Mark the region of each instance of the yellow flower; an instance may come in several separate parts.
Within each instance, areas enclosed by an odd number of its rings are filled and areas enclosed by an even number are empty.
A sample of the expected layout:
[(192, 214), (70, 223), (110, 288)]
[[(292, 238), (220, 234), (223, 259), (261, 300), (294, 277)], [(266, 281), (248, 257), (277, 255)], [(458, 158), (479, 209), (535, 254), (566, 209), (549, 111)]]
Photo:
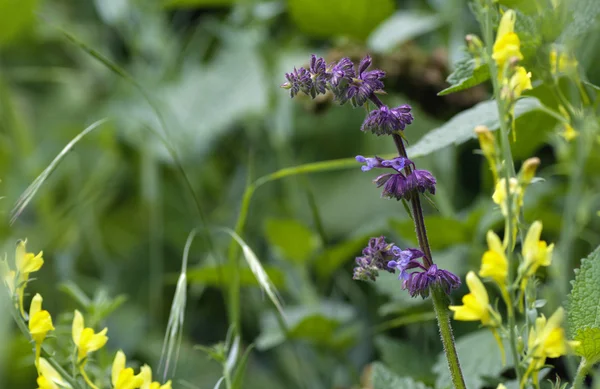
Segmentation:
[(535, 323), (535, 327), (531, 329), (528, 341), (528, 357), (531, 358), (530, 367), (528, 371), (538, 370), (543, 367), (547, 357), (556, 358), (567, 353), (569, 345), (571, 347), (578, 346), (579, 342), (566, 341), (564, 328), (560, 327), (564, 317), (564, 311), (561, 306), (548, 319), (543, 315), (537, 318)]
[(513, 10), (509, 10), (504, 13), (501, 19), (495, 43), (494, 42), (492, 58), (495, 60), (498, 67), (500, 76), (502, 75), (505, 64), (512, 58), (523, 59), (523, 56), (520, 51), (520, 41), (518, 36), (514, 31), (514, 27), (516, 19), (516, 15)]
[[(506, 202), (507, 198), (506, 185), (506, 179), (502, 178), (496, 183), (495, 191), (492, 196), (493, 202), (500, 206), (502, 213), (505, 217), (508, 215), (507, 205)], [(511, 177), (509, 181), (509, 188), (511, 195), (516, 196), (517, 200), (517, 207), (520, 207), (522, 204), (522, 190), (516, 178)], [(513, 209), (513, 215), (517, 213), (518, 209)]]
[(30, 307), (28, 327), (31, 335), (36, 345), (36, 366), (40, 358), (41, 346), (48, 332), (54, 329), (51, 316), (49, 312), (45, 310), (42, 310), (42, 303), (43, 299), (39, 293), (33, 297)]
[(459, 306), (451, 306), (448, 308), (454, 312), (454, 319), (462, 321), (481, 321), (483, 325), (489, 325), (494, 327), (498, 325), (497, 315), (489, 305), (489, 298), (486, 289), (474, 272), (470, 271), (466, 276), (466, 280), (470, 293), (464, 296), (462, 300), (463, 305)]
[(565, 124), (563, 132), (560, 134), (565, 140), (569, 142), (575, 138), (579, 135), (577, 131), (569, 124)]
[(11, 297), (12, 297), (15, 291), (16, 273), (14, 270), (11, 270), (6, 260), (0, 260), (0, 276), (3, 282), (8, 289)]
[(499, 238), (491, 229), (487, 234), (488, 251), (485, 252), (482, 258), (482, 262), (479, 274), (482, 277), (490, 277), (502, 288), (504, 288), (506, 283), (506, 279), (508, 272), (508, 262), (501, 242)]
[(37, 366), (39, 375), (37, 379), (38, 389), (54, 389), (71, 388), (71, 385), (65, 381), (62, 377), (50, 364), (46, 359), (40, 358)]
[(26, 249), (27, 240), (20, 240), (17, 244), (15, 255), (16, 273), (18, 277), (16, 284), (17, 284), (16, 293), (18, 297), (19, 308), (22, 315), (24, 318), (25, 314), (23, 303), (24, 292), (30, 273), (38, 271), (42, 266), (44, 262), (41, 251), (36, 255), (27, 252)]
[(554, 47), (550, 52), (550, 69), (553, 74), (564, 73), (575, 69), (578, 65), (577, 60), (564, 52), (558, 52)]
[(84, 321), (83, 317), (79, 311), (75, 310), (72, 326), (72, 338), (78, 349), (78, 363), (82, 360), (91, 352), (93, 352), (103, 347), (106, 343), (108, 339), (106, 335), (107, 327), (98, 333), (95, 333), (92, 328), (84, 328)]
[(143, 375), (144, 382), (140, 389), (171, 389), (171, 380), (167, 381), (166, 383), (162, 385), (156, 381), (152, 382), (152, 371), (149, 365), (145, 365), (141, 367), (141, 371), (140, 375)]
[(113, 389), (135, 389), (140, 388), (144, 381), (142, 374), (134, 375), (134, 372), (132, 368), (126, 368), (126, 358), (124, 353), (120, 350), (117, 353), (113, 362), (111, 373), (111, 381), (113, 385)]
[(498, 178), (498, 175), (496, 163), (496, 148), (497, 150), (496, 144), (495, 137), (487, 127), (482, 125), (480, 125), (475, 128), (475, 132), (478, 138), (481, 149), (490, 166), (490, 170), (491, 170), (494, 178), (494, 182), (497, 182)]
[(509, 84), (509, 89), (511, 92), (511, 98), (515, 100), (519, 98), (523, 91), (532, 89), (531, 80), (531, 73), (526, 71), (525, 67), (518, 66), (510, 79)]
[(547, 245), (546, 241), (540, 241), (540, 238), (542, 230), (542, 223), (536, 220), (530, 227), (527, 233), (522, 249), (523, 262), (520, 269), (520, 274), (523, 278), (522, 283), (522, 288), (524, 288), (527, 278), (535, 274), (535, 273), (540, 266), (549, 266), (551, 263), (554, 244)]

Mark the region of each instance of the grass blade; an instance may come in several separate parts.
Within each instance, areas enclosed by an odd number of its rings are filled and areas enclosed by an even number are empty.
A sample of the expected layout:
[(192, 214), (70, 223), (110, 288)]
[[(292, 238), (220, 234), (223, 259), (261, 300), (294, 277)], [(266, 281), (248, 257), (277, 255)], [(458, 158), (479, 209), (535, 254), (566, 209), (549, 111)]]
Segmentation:
[(30, 185), (19, 198), (11, 212), (11, 217), (10, 222), (11, 226), (15, 222), (43, 184), (67, 154), (81, 139), (107, 121), (109, 119), (105, 118), (95, 122), (86, 128), (70, 141), (38, 177)]

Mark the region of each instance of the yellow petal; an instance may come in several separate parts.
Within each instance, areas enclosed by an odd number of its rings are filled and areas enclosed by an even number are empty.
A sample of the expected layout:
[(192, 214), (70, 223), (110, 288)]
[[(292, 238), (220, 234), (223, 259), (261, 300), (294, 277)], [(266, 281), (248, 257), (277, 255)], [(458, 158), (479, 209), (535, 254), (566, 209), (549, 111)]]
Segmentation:
[(38, 293), (37, 293), (32, 300), (30, 306), (29, 315), (30, 319), (32, 317), (41, 310), (41, 308), (43, 300), (42, 296)]
[(516, 13), (512, 10), (507, 10), (502, 16), (497, 33), (497, 37), (496, 41), (497, 41), (506, 35), (514, 32), (514, 28), (516, 21)]
[(141, 374), (135, 375), (132, 368), (126, 368), (121, 370), (119, 374), (116, 382), (114, 385), (114, 389), (135, 389), (139, 388), (143, 383), (143, 379)]
[(44, 262), (43, 257), (43, 252), (41, 252), (36, 255), (32, 253), (26, 253), (24, 257), (23, 267), (19, 269), (22, 274), (28, 274), (39, 270), (42, 266)]
[(124, 353), (120, 350), (116, 353), (112, 366), (111, 371), (111, 381), (113, 385), (114, 386), (115, 386), (120, 373), (124, 368), (125, 370), (126, 361), (126, 357)]
[(21, 272), (21, 270), (24, 266), (27, 240), (23, 240), (19, 240), (17, 243), (15, 254), (15, 263), (18, 271)]
[(171, 380), (170, 380), (165, 383), (166, 384), (161, 385), (158, 389), (172, 389), (171, 382)]
[(80, 360), (84, 358), (88, 353), (96, 351), (101, 348), (105, 345), (108, 339), (106, 335), (107, 329), (106, 327), (100, 332), (96, 334), (92, 328), (84, 328), (80, 336), (78, 347), (78, 359)]
[(482, 277), (488, 277), (493, 279), (498, 285), (503, 286), (506, 282), (506, 278), (508, 271), (508, 264), (506, 258), (502, 255), (500, 255), (496, 252), (492, 251), (488, 251), (484, 253), (482, 258), (482, 262), (479, 274)]
[(476, 275), (473, 271), (469, 271), (466, 278), (467, 285), (471, 293), (475, 298), (480, 306), (487, 307), (489, 304), (489, 300), (487, 292), (484, 286)]
[(459, 306), (449, 306), (450, 310), (454, 311), (454, 319), (461, 321), (477, 321), (481, 320), (485, 316), (482, 312), (481, 307), (477, 304), (476, 300), (473, 295), (468, 294), (463, 297), (463, 305)]
[(79, 311), (75, 309), (74, 316), (74, 317), (72, 325), (72, 338), (75, 345), (79, 347), (80, 340), (82, 331), (83, 331), (84, 327), (84, 321), (83, 317)]
[(54, 329), (51, 316), (48, 311), (44, 310), (37, 312), (34, 316), (30, 318), (29, 325), (29, 330), (33, 339), (37, 344), (41, 344), (45, 338), (48, 332)]
[(65, 381), (61, 375), (54, 369), (46, 359), (41, 357), (39, 360), (38, 366), (39, 374), (44, 377), (50, 382), (59, 386), (53, 386), (57, 388), (60, 386), (60, 388), (71, 388), (71, 385)]
[(38, 389), (59, 389), (61, 388), (43, 376), (42, 375), (38, 376), (37, 381)]
[(143, 383), (141, 387), (141, 389), (149, 389), (151, 388), (152, 380), (152, 371), (150, 366), (146, 364), (141, 367), (140, 374), (141, 375), (143, 379)]

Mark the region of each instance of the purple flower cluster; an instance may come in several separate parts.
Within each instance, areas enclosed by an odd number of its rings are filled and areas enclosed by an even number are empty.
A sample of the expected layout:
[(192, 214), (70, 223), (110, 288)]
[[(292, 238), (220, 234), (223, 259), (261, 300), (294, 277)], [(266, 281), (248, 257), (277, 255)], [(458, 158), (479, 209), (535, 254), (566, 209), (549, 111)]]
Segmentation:
[(353, 278), (359, 280), (370, 280), (374, 281), (378, 275), (379, 270), (384, 270), (393, 273), (399, 269), (401, 278), (405, 280), (409, 276), (406, 270), (411, 268), (413, 260), (424, 257), (424, 255), (420, 250), (414, 249), (401, 250), (399, 247), (392, 243), (387, 243), (384, 236), (379, 237), (370, 239), (368, 245), (362, 250), (362, 256), (356, 258), (356, 262), (358, 266), (354, 269), (354, 274)]
[(344, 58), (339, 61), (328, 66), (323, 58), (312, 55), (308, 70), (302, 67), (286, 74), (287, 82), (281, 86), (286, 89), (290, 89), (291, 98), (302, 92), (314, 98), (319, 94), (324, 94), (328, 89), (332, 91), (337, 101), (342, 105), (348, 101), (355, 107), (362, 106), (374, 92), (382, 90), (384, 85), (381, 79), (385, 77), (385, 72), (378, 70), (367, 71), (373, 61), (367, 56), (355, 67), (353, 62), (348, 58)]
[[(403, 250), (394, 244), (386, 242), (384, 236), (369, 239), (367, 247), (363, 249), (362, 256), (356, 258), (357, 267), (355, 267), (353, 278), (357, 280), (376, 280), (380, 270), (384, 270), (392, 273), (399, 272), (398, 280), (402, 280), (402, 288), (407, 289), (412, 297), (419, 295), (424, 298), (428, 296), (430, 287), (434, 285), (439, 285), (448, 293), (460, 286), (460, 279), (449, 271), (438, 269), (437, 265), (434, 264), (427, 268), (417, 260), (425, 256), (421, 250), (410, 248)], [(408, 270), (417, 270), (412, 272)]]
[(396, 173), (386, 173), (379, 176), (373, 182), (379, 187), (383, 186), (382, 197), (411, 200), (410, 199), (415, 192), (423, 193), (428, 190), (431, 194), (435, 194), (435, 190), (436, 180), (429, 171), (416, 169), (412, 170), (406, 175), (401, 171), (410, 165), (414, 166), (414, 163), (408, 159), (403, 157), (397, 157), (391, 160), (385, 160), (379, 157), (367, 158), (359, 155), (356, 160), (367, 165), (360, 167), (364, 171), (368, 171), (374, 168), (388, 168), (393, 169)]
[(408, 105), (404, 105), (391, 109), (383, 104), (382, 106), (370, 112), (362, 124), (361, 129), (364, 132), (371, 132), (376, 135), (391, 135), (405, 129), (406, 125), (411, 124), (414, 119), (411, 113), (411, 107)]

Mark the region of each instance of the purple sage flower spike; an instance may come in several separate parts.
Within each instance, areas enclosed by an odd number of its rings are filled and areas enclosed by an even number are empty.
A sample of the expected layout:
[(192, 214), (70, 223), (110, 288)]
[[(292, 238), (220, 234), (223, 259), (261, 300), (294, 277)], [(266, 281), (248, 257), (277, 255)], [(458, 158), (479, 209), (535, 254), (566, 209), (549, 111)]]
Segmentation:
[(298, 69), (294, 68), (294, 71), (291, 73), (286, 73), (285, 77), (289, 81), (280, 86), (285, 89), (290, 89), (290, 94), (292, 98), (296, 96), (300, 91), (306, 94), (310, 94), (313, 87), (311, 76), (308, 70), (302, 67)]
[(416, 169), (411, 174), (406, 177), (407, 182), (409, 187), (414, 190), (418, 190), (421, 194), (428, 190), (431, 194), (435, 194), (435, 190), (436, 180), (430, 172), (426, 170), (422, 170)]
[(354, 279), (363, 280), (375, 280), (378, 275), (379, 270), (384, 270), (393, 273), (395, 269), (388, 267), (388, 263), (392, 260), (394, 260), (398, 257), (393, 253), (397, 253), (399, 249), (392, 243), (386, 242), (384, 236), (370, 239), (368, 244), (362, 251), (362, 256), (356, 258), (356, 262), (358, 266), (354, 269)]
[(376, 135), (391, 135), (405, 129), (407, 125), (412, 123), (413, 117), (410, 112), (411, 108), (408, 104), (403, 106), (391, 109), (384, 105), (371, 111), (364, 121), (361, 127), (361, 131), (366, 132), (370, 132)]
[(331, 74), (326, 72), (326, 63), (324, 59), (320, 57), (316, 57), (314, 54), (311, 56), (311, 60), (309, 70), (311, 78), (312, 83), (312, 87), (310, 90), (310, 94), (313, 99), (319, 94), (326, 94), (326, 87), (331, 77)]
[(356, 75), (353, 62), (348, 58), (343, 58), (331, 67), (331, 77), (330, 82), (332, 86), (337, 87), (344, 83), (349, 84)]
[(461, 283), (459, 277), (448, 271), (439, 269), (435, 263), (426, 270), (419, 272), (413, 272), (403, 282), (403, 288), (408, 289), (409, 293), (412, 297), (419, 295), (423, 298), (428, 297), (431, 286), (435, 284), (440, 285), (447, 295), (453, 290), (458, 288)]

